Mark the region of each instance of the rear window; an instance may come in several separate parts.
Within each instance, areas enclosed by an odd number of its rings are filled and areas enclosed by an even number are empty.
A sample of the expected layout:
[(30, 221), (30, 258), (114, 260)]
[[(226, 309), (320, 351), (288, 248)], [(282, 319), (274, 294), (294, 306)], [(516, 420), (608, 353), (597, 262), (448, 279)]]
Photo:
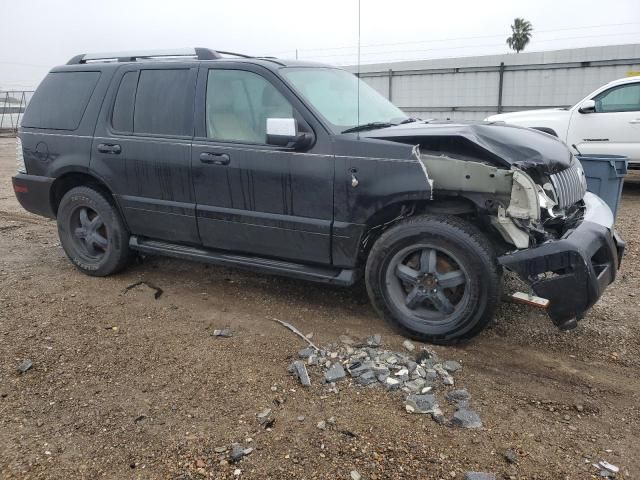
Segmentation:
[(140, 133), (184, 136), (192, 134), (193, 101), (194, 90), (188, 69), (161, 69), (156, 70), (141, 70), (135, 99), (133, 133)]
[(76, 130), (79, 126), (86, 108), (100, 76), (100, 72), (57, 72), (48, 74), (35, 92), (22, 119), (21, 125), (25, 127), (62, 130)]

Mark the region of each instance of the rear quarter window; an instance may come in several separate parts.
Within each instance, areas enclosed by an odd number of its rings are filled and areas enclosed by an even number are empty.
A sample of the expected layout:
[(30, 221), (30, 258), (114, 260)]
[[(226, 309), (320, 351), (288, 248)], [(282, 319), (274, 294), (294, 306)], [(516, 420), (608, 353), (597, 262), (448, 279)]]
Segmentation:
[(47, 75), (34, 94), (27, 108), (21, 123), (22, 127), (62, 130), (76, 130), (79, 126), (87, 106), (100, 76), (100, 72), (54, 72)]

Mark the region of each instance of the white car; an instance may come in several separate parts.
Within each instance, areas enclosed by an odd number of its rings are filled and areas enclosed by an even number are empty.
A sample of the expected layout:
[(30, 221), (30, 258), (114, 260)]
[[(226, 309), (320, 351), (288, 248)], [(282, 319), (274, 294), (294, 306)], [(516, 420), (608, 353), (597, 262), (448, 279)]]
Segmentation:
[(500, 122), (534, 128), (559, 137), (570, 146), (574, 145), (581, 154), (611, 154), (628, 156), (630, 168), (640, 168), (640, 77), (631, 77), (613, 81), (601, 87), (570, 108), (542, 109), (499, 114), (488, 117), (485, 121)]

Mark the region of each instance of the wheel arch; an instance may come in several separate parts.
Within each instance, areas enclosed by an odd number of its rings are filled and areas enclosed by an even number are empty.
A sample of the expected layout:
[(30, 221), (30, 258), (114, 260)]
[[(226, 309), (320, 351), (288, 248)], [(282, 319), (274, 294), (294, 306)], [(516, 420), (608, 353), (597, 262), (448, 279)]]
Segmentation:
[(455, 197), (442, 197), (431, 200), (400, 200), (387, 204), (373, 212), (366, 220), (359, 250), (359, 260), (365, 263), (374, 243), (381, 234), (396, 223), (412, 216), (424, 214), (445, 214), (458, 216), (469, 215), (476, 215), (478, 211), (477, 207), (473, 201), (462, 196)]
[(61, 201), (65, 194), (73, 188), (82, 186), (86, 186), (94, 188), (104, 194), (109, 201), (113, 203), (121, 214), (122, 213), (114, 198), (111, 190), (106, 183), (96, 176), (86, 172), (80, 171), (68, 171), (56, 178), (51, 187), (50, 192), (50, 202), (53, 213), (57, 216), (58, 209)]

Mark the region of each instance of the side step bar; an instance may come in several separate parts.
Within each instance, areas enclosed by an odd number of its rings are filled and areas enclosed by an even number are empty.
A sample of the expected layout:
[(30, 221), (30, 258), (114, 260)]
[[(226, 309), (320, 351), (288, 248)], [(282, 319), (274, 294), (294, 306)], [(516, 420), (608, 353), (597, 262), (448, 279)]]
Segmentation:
[(354, 284), (358, 278), (357, 270), (306, 265), (258, 257), (242, 255), (217, 250), (186, 246), (160, 241), (131, 236), (129, 243), (130, 248), (136, 251), (223, 266), (241, 268), (266, 273), (343, 286), (349, 286)]

